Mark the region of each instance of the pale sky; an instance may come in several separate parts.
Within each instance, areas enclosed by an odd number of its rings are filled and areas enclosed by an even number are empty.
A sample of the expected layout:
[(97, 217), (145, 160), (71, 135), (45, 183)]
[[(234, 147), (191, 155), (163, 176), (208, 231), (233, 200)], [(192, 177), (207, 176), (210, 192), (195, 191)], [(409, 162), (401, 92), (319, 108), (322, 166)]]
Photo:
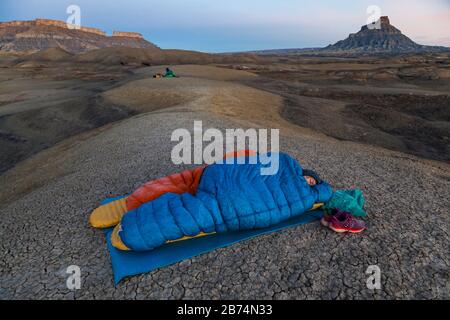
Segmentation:
[(286, 48), (321, 47), (345, 38), (350, 33), (357, 32), (370, 16), (366, 11), (369, 5), (377, 5), (381, 10), (381, 15), (388, 15), (392, 24), (412, 39), (421, 44), (450, 46), (450, 0), (335, 0), (229, 0), (225, 1), (207, 0), (74, 0), (0, 0), (0, 21), (19, 20), (29, 20), (37, 18), (48, 18), (66, 21), (68, 15), (65, 10), (73, 3), (81, 8), (81, 25), (99, 28), (110, 34), (114, 30), (140, 32), (150, 41), (163, 48), (189, 49), (210, 52), (221, 52)]

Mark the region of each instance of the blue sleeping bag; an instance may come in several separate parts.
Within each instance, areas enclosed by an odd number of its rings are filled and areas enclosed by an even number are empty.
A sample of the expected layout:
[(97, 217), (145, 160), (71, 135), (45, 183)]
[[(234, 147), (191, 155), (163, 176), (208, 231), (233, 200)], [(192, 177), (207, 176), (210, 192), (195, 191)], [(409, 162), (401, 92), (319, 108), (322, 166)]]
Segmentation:
[(132, 250), (140, 251), (153, 249), (162, 245), (167, 241), (179, 239), (185, 236), (195, 236), (201, 233), (221, 232), (256, 229), (271, 226), (295, 216), (299, 216), (313, 207), (314, 203), (326, 202), (331, 198), (332, 188), (325, 182), (312, 187), (308, 185), (302, 174), (302, 168), (296, 160), (284, 153), (279, 153), (279, 169), (274, 175), (261, 175), (261, 169), (269, 166), (257, 156), (245, 157), (245, 164), (213, 164), (205, 168), (195, 195), (188, 193), (181, 194), (167, 193), (156, 199), (142, 205), (138, 208), (125, 214), (122, 220), (119, 235), (124, 244)]

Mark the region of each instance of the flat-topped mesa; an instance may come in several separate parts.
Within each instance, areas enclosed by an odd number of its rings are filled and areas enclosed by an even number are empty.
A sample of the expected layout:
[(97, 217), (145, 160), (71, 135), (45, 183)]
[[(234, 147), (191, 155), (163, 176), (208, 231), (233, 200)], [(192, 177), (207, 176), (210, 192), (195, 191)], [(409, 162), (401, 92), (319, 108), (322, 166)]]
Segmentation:
[(79, 27), (76, 25), (69, 24), (65, 22), (57, 20), (45, 19), (35, 19), (36, 25), (50, 26), (54, 26), (63, 28), (80, 30), (80, 31), (92, 33), (99, 35), (106, 36), (105, 32), (97, 28), (83, 27)]
[(113, 32), (112, 36), (117, 37), (124, 37), (139, 38), (143, 38), (142, 34), (141, 34), (137, 32), (127, 32), (117, 31), (113, 31)]
[(9, 27), (26, 26), (34, 26), (36, 25), (35, 21), (10, 21), (6, 22), (0, 22), (0, 28)]
[[(53, 26), (61, 28), (70, 29), (74, 29), (86, 32), (92, 33), (103, 36), (108, 36), (105, 32), (97, 28), (83, 27), (77, 27), (79, 26), (69, 24), (63, 21), (50, 19), (37, 19), (29, 21), (18, 21), (0, 22), (0, 28), (5, 27), (35, 26)], [(142, 34), (135, 32), (130, 32), (114, 31), (112, 35), (114, 37), (143, 38)]]
[(107, 34), (102, 30), (96, 28), (84, 27), (63, 21), (48, 19), (38, 19), (27, 21), (18, 21), (0, 22), (0, 52), (29, 52), (46, 50), (50, 48), (61, 48), (70, 53), (76, 54), (85, 52), (96, 49), (124, 47), (122, 48), (150, 48), (157, 51), (161, 50), (156, 45), (146, 40), (140, 33), (134, 32), (126, 32), (116, 31), (112, 34)]
[(5, 27), (10, 27), (33, 26), (53, 26), (66, 29), (74, 29), (103, 36), (107, 36), (105, 32), (97, 28), (83, 27), (79, 27), (76, 25), (72, 25), (67, 23), (63, 21), (50, 19), (36, 19), (29, 21), (18, 21), (0, 22), (0, 28)]
[(80, 27), (82, 28), (77, 29), (85, 32), (93, 33), (98, 35), (107, 36), (106, 32), (103, 31), (99, 29), (95, 28), (85, 27)]
[(54, 26), (63, 28), (67, 28), (67, 23), (62, 21), (49, 19), (35, 19), (34, 21), (36, 26)]

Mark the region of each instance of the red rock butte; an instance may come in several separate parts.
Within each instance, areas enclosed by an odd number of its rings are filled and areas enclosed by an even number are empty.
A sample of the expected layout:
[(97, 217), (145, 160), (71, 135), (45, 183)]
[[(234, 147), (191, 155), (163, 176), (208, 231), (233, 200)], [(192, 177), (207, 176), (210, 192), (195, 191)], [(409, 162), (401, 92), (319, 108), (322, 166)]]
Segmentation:
[[(46, 19), (34, 19), (36, 20), (24, 21), (18, 21), (0, 22), (0, 28), (5, 27), (35, 26), (53, 26), (61, 28), (70, 29), (75, 29), (81, 31), (95, 34), (103, 36), (108, 36), (105, 32), (97, 28), (83, 27), (79, 27), (76, 25), (70, 24), (63, 21), (58, 20)], [(112, 36), (117, 37), (122, 37), (143, 38), (142, 34), (135, 32), (130, 32), (114, 31)]]

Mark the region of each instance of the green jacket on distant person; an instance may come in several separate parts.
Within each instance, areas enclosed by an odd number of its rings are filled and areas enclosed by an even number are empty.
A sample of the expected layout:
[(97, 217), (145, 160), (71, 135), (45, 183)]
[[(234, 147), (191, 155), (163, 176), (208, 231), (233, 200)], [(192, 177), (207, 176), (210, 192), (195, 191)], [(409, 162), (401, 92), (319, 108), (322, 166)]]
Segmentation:
[(164, 77), (177, 77), (176, 75), (171, 69), (167, 68), (166, 70), (166, 74), (165, 72)]

